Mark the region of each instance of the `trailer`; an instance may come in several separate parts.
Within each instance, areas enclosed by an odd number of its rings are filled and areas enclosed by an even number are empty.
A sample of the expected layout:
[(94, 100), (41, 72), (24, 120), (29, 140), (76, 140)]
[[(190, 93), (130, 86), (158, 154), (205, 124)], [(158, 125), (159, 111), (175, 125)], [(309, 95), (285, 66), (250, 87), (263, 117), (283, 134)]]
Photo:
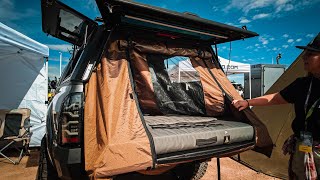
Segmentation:
[[(251, 98), (259, 97), (260, 96), (264, 95), (267, 91), (277, 80), (285, 71), (285, 65), (277, 64), (258, 64), (254, 65), (251, 65), (251, 87), (252, 85), (251, 92)], [(249, 83), (250, 83), (249, 79), (250, 79), (248, 74), (244, 74), (244, 97), (246, 98), (250, 98), (250, 89), (249, 91), (250, 86)]]

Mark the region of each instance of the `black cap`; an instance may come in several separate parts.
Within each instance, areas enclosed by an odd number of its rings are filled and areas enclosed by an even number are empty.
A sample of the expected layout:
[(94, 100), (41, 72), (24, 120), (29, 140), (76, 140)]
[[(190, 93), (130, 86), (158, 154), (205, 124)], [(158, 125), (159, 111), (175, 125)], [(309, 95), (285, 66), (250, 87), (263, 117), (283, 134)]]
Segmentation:
[(313, 51), (320, 52), (320, 33), (312, 40), (314, 41), (310, 42), (307, 46), (296, 46), (297, 48), (302, 49)]

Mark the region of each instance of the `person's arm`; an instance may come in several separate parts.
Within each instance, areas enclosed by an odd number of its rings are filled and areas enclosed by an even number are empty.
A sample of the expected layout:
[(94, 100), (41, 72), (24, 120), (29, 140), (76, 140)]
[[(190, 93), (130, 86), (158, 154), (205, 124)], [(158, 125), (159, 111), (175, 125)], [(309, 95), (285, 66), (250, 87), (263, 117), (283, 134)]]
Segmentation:
[(277, 93), (266, 95), (259, 97), (251, 99), (243, 100), (235, 100), (231, 103), (240, 111), (250, 106), (261, 106), (276, 105), (289, 103), (280, 95), (279, 91), (278, 93)]

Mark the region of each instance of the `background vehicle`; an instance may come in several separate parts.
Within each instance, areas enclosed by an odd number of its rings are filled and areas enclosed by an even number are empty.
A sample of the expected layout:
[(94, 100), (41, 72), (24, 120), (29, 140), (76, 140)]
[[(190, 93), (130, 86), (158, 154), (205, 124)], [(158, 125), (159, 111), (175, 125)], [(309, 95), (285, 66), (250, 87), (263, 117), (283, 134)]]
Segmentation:
[[(256, 33), (203, 19), (189, 14), (182, 14), (129, 1), (117, 0), (96, 0), (102, 16), (100, 25), (58, 1), (42, 0), (43, 31), (78, 46), (71, 60), (60, 79), (56, 94), (48, 107), (47, 133), (43, 141), (43, 146), (38, 174), (39, 179), (48, 178), (57, 176), (67, 179), (85, 178), (89, 175), (96, 178), (151, 175), (162, 176), (167, 172), (186, 179), (200, 179), (206, 168), (206, 161), (213, 157), (229, 156), (253, 148), (269, 156), (272, 149), (272, 142), (264, 126), (249, 109), (242, 112), (236, 111), (231, 104), (232, 99), (241, 98), (223, 72), (218, 62), (216, 52), (212, 49), (211, 45), (257, 36)], [(196, 74), (178, 70), (183, 64), (196, 69)]]

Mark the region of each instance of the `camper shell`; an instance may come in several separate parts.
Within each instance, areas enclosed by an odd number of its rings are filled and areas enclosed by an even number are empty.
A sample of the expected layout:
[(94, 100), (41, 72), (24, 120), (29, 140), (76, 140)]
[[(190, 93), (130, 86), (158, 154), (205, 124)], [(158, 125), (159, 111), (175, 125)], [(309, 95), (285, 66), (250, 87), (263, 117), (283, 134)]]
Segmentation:
[[(38, 172), (38, 179), (50, 176), (57, 176), (61, 178), (69, 178), (90, 177), (94, 178), (119, 177), (127, 173), (160, 176), (171, 171), (184, 179), (201, 178), (198, 174), (204, 174), (206, 161), (214, 157), (230, 156), (251, 149), (269, 156), (272, 150), (272, 141), (264, 125), (249, 109), (239, 112), (231, 105), (232, 99), (242, 99), (225, 75), (217, 58), (217, 48), (213, 49), (212, 45), (253, 37), (258, 34), (247, 30), (203, 19), (189, 13), (178, 13), (130, 1), (118, 0), (95, 0), (103, 18), (97, 18), (98, 23), (77, 12), (59, 1), (41, 0), (43, 31), (53, 36), (74, 44), (76, 48), (73, 56), (61, 77), (57, 93), (48, 107), (47, 133), (42, 143), (43, 147)], [(178, 70), (181, 63), (193, 69), (192, 72)]]

